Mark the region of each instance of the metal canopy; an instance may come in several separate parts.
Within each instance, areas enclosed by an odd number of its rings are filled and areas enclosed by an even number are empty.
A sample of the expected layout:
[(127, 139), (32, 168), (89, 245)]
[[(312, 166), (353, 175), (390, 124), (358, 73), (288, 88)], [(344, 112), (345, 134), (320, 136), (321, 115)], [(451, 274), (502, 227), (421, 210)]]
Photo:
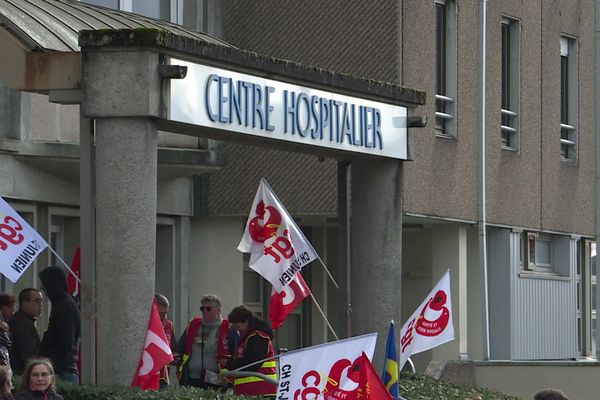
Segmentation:
[(0, 0), (0, 27), (6, 30), (16, 38), (30, 51), (44, 51), (79, 52), (78, 37), (79, 30), (121, 29), (152, 28), (164, 30), (179, 36), (191, 38), (208, 43), (231, 47), (227, 43), (203, 33), (193, 31), (178, 25), (130, 13), (87, 4), (72, 0)]

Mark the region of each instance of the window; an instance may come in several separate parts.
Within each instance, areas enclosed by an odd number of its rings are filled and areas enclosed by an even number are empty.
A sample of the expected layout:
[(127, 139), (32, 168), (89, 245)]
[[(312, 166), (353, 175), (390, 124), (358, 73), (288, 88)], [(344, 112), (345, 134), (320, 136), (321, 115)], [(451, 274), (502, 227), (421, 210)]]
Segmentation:
[(522, 246), (523, 258), (526, 262), (524, 264), (524, 268), (529, 270), (543, 272), (553, 272), (552, 259), (552, 253), (553, 249), (551, 237), (532, 232), (528, 232), (523, 234), (524, 245)]
[(456, 106), (455, 102), (456, 92), (456, 10), (454, 1), (448, 0), (443, 1), (438, 0), (435, 2), (436, 18), (436, 90), (435, 94), (436, 106), (436, 123), (435, 128), (438, 135), (453, 137), (456, 135)]
[(584, 357), (596, 355), (596, 321), (597, 317), (596, 298), (596, 243), (585, 239), (580, 239), (577, 244), (577, 321), (578, 345), (579, 355)]
[(560, 139), (560, 152), (562, 159), (574, 161), (577, 159), (577, 126), (578, 104), (577, 54), (577, 43), (575, 39), (563, 36), (560, 41), (560, 88), (561, 110), (560, 130), (561, 134)]
[(520, 97), (520, 28), (519, 21), (507, 18), (503, 18), (501, 22), (502, 39), (501, 82), (502, 87), (501, 100), (501, 140), (503, 147), (511, 149), (519, 150), (519, 119)]

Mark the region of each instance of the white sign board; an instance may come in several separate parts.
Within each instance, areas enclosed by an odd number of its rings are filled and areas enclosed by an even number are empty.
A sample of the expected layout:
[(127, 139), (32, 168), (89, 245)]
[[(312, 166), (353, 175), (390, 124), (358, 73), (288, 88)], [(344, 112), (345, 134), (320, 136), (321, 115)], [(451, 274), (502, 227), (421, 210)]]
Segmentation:
[(366, 154), (397, 159), (407, 159), (407, 108), (403, 107), (301, 86), (176, 59), (172, 59), (170, 64), (188, 66), (186, 78), (171, 80), (169, 120), (219, 129), (241, 134), (314, 146), (340, 151)]

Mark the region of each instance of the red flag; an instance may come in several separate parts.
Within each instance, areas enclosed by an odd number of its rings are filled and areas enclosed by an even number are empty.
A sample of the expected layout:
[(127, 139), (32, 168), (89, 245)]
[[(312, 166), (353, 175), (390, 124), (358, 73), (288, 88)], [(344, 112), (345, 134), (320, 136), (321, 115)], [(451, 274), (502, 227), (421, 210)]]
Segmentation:
[[(73, 275), (70, 272), (67, 276), (67, 291), (79, 302), (79, 284)], [(71, 264), (71, 269), (76, 276), (80, 279), (81, 262), (80, 247), (78, 246), (74, 254)]]
[(147, 334), (142, 355), (132, 382), (132, 387), (138, 387), (144, 390), (150, 389), (155, 390), (159, 390), (160, 371), (174, 359), (162, 325), (158, 311), (156, 300), (154, 300), (150, 317)]
[(270, 321), (271, 319), (273, 329), (277, 329), (282, 326), (284, 321), (295, 308), (307, 297), (311, 294), (310, 288), (308, 286), (300, 273), (296, 273), (294, 280), (287, 285), (281, 292), (277, 292), (273, 289), (270, 301)]
[(358, 362), (359, 370), (359, 382), (358, 389), (356, 393), (356, 400), (393, 400), (390, 394), (387, 390), (381, 379), (371, 363), (367, 355), (363, 352)]

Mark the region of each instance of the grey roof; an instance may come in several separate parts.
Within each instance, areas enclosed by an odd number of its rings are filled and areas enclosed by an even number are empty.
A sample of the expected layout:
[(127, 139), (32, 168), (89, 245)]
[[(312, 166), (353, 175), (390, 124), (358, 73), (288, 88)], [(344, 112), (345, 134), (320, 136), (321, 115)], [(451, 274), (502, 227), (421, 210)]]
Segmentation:
[(179, 36), (188, 37), (208, 43), (217, 44), (230, 47), (227, 43), (203, 33), (193, 31), (181, 26), (131, 13), (91, 5), (73, 0), (0, 0), (0, 27), (9, 31), (23, 43), (29, 50), (38, 51), (48, 51), (77, 52), (81, 50), (78, 44), (78, 33), (82, 30), (119, 29), (152, 28), (164, 30)]

